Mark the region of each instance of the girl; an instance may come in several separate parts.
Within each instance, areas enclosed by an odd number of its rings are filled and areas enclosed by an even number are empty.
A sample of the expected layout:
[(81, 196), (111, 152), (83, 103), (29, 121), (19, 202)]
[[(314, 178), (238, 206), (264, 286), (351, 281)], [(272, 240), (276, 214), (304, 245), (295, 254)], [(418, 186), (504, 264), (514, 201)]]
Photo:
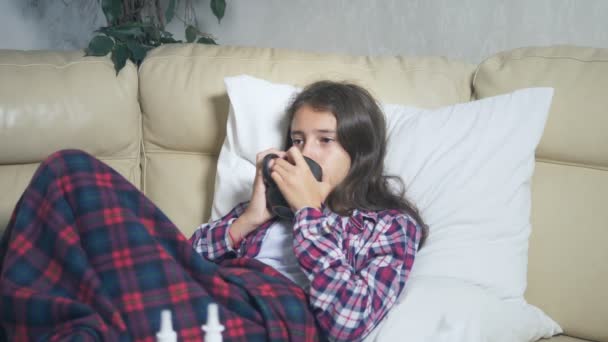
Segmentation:
[[(312, 84), (299, 94), (287, 111), (290, 123), (286, 151), (268, 150), (257, 155), (258, 166), (250, 201), (239, 205), (221, 219), (202, 225), (188, 241), (160, 210), (126, 180), (105, 164), (82, 151), (68, 150), (55, 153), (41, 164), (17, 205), (0, 244), (0, 323), (5, 331), (0, 333), (0, 339), (19, 340), (60, 340), (65, 339), (150, 341), (159, 328), (160, 310), (169, 308), (174, 314), (173, 325), (179, 340), (202, 340), (200, 325), (206, 321), (206, 307), (211, 301), (219, 304), (221, 321), (226, 327), (224, 339), (254, 341), (277, 340), (359, 340), (367, 336), (391, 308), (402, 290), (426, 231), (415, 209), (399, 194), (392, 193), (382, 168), (385, 151), (385, 122), (379, 107), (367, 91), (355, 85), (323, 81)], [(271, 163), (271, 175), (295, 214), (293, 221), (280, 220), (266, 209), (260, 161), (268, 152), (281, 156)], [(317, 182), (304, 161), (304, 155), (314, 160), (323, 168), (323, 180)]]
[[(237, 257), (256, 258), (270, 265), (308, 291), (312, 310), (322, 330), (333, 340), (354, 341), (366, 336), (379, 322), (393, 305), (402, 290), (413, 263), (416, 252), (426, 235), (426, 229), (416, 210), (404, 199), (403, 192), (395, 195), (389, 187), (389, 178), (383, 174), (386, 138), (384, 117), (377, 103), (366, 90), (353, 84), (320, 81), (309, 86), (300, 93), (287, 110), (290, 124), (287, 134), (286, 152), (271, 149), (257, 154), (257, 170), (250, 202), (239, 205), (222, 219), (200, 226), (191, 239), (196, 251), (210, 260)], [(261, 162), (269, 152), (281, 156), (271, 162), (272, 177), (295, 213), (295, 220), (291, 222), (273, 217), (265, 205), (265, 186), (262, 179)], [(316, 181), (302, 156), (310, 157), (322, 166), (323, 178), (321, 182)]]

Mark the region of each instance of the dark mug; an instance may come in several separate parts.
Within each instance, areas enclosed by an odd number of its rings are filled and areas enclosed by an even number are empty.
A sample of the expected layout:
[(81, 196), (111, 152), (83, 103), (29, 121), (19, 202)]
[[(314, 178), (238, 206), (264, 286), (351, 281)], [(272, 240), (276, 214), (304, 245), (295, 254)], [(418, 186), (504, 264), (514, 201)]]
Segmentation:
[[(268, 154), (263, 158), (262, 165), (263, 179), (266, 189), (266, 206), (269, 211), (282, 218), (290, 220), (294, 219), (294, 214), (278, 187), (270, 175), (271, 173), (269, 163), (272, 159), (278, 158), (279, 156), (275, 154)], [(322, 169), (318, 163), (311, 159), (304, 156), (304, 158), (308, 165), (313, 175), (318, 181), (322, 181)]]

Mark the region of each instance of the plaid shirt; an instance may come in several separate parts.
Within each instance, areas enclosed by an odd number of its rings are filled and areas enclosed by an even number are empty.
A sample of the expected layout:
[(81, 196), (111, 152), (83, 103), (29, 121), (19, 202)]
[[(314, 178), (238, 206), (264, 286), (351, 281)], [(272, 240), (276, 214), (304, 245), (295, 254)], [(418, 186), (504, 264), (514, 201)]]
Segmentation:
[[(376, 212), (355, 210), (350, 217), (341, 217), (324, 206), (321, 210), (305, 207), (295, 213), (294, 226), (294, 252), (303, 271), (310, 281), (310, 304), (320, 326), (331, 340), (353, 341), (361, 339), (371, 332), (394, 304), (403, 288), (412, 266), (422, 233), (421, 228), (412, 217), (395, 210), (387, 210)], [(246, 209), (248, 203), (241, 203), (225, 216), (217, 220), (200, 226), (190, 239), (193, 246), (203, 257), (218, 262), (227, 258), (242, 257), (254, 258), (259, 252), (268, 229), (275, 220), (270, 220), (244, 238), (237, 251), (233, 249), (228, 234), (229, 227)]]

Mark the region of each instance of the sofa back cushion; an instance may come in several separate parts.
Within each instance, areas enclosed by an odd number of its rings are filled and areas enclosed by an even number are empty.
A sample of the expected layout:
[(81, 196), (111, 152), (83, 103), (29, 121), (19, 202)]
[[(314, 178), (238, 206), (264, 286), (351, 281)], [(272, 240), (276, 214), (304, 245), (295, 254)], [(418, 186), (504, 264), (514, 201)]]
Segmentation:
[(544, 48), (525, 48), (504, 52), (489, 58), (479, 65), (473, 81), (473, 89), (475, 98), (483, 98), (509, 92), (522, 87), (547, 86), (555, 89), (552, 105), (543, 137), (537, 150), (537, 162), (532, 186), (532, 234), (530, 238), (527, 301), (540, 307), (560, 324), (567, 335), (599, 341), (608, 341), (608, 247), (608, 211), (605, 207), (608, 197), (608, 49), (598, 49), (557, 46)]
[(137, 99), (137, 69), (130, 63), (117, 76), (110, 58), (85, 57), (82, 51), (65, 52), (0, 50), (0, 231), (5, 228), (13, 208), (40, 162), (51, 153), (60, 149), (73, 148), (81, 149), (105, 161), (138, 187), (141, 181), (140, 166), (141, 116)]
[(227, 76), (247, 74), (273, 81), (302, 86), (316, 80), (324, 78), (350, 80), (366, 86), (383, 102), (406, 104), (432, 108), (470, 100), (470, 83), (474, 66), (437, 57), (419, 58), (391, 57), (358, 57), (329, 54), (321, 54), (263, 48), (220, 47), (191, 44), (187, 45), (166, 45), (150, 52), (140, 69), (140, 98), (143, 115), (145, 160), (144, 165), (144, 191), (189, 237), (197, 226), (206, 221), (210, 216), (217, 157), (225, 136), (226, 119), (229, 107), (224, 81)]

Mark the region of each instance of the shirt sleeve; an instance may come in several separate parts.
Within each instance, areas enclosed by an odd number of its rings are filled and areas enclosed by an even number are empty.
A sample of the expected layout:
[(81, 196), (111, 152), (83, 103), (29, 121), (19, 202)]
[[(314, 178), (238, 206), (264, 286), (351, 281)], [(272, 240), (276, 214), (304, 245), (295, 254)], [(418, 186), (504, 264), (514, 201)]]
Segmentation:
[(367, 258), (360, 269), (356, 269), (348, 263), (347, 257), (341, 247), (336, 233), (327, 222), (327, 218), (320, 210), (312, 208), (302, 208), (296, 214), (294, 230), (294, 251), (303, 270), (311, 281), (310, 290), (310, 302), (318, 322), (328, 338), (333, 341), (359, 341), (372, 331), (396, 301), (403, 288), (412, 266), (421, 235), (421, 227), (407, 215), (401, 214), (376, 222), (376, 229), (381, 232), (372, 243)]
[(190, 238), (190, 241), (194, 249), (205, 258), (212, 261), (219, 262), (225, 259), (233, 258), (237, 256), (238, 251), (232, 248), (230, 239), (228, 233), (228, 229), (232, 224), (246, 209), (248, 202), (244, 202), (239, 204), (235, 207), (226, 215), (219, 219), (199, 226)]

